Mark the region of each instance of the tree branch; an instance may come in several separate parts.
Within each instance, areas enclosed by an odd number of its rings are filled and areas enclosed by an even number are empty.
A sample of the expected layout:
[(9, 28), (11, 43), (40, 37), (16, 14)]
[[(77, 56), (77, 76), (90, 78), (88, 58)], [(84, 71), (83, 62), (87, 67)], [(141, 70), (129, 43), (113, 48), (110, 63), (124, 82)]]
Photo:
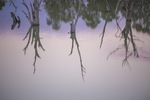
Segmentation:
[(27, 10), (28, 14), (26, 13), (24, 13), (26, 12), (22, 10), (23, 12), (26, 16), (29, 22), (32, 24), (32, 21), (30, 11), (27, 5), (24, 0), (23, 1), (23, 3), (22, 3), (25, 7)]

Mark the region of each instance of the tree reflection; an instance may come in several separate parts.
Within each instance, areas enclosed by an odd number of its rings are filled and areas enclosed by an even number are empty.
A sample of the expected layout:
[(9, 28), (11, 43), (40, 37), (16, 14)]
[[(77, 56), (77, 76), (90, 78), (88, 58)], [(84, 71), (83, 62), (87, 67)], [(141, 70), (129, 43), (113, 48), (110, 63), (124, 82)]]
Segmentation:
[(122, 10), (126, 10), (126, 2), (129, 2), (130, 5), (128, 6), (132, 6), (131, 13), (130, 18), (131, 16), (132, 22), (132, 28), (136, 29), (136, 31), (144, 33), (150, 34), (150, 26), (149, 28), (150, 24), (150, 19), (149, 15), (150, 17), (150, 11), (149, 13), (150, 7), (150, 1), (148, 0), (141, 0), (143, 1), (139, 0), (135, 0), (137, 1), (131, 0), (120, 0), (120, 2), (117, 2), (116, 10), (116, 14), (120, 11), (123, 17), (126, 17), (126, 12)]
[(71, 1), (69, 0), (44, 0), (44, 5), (45, 3), (44, 8), (45, 8), (47, 13), (49, 17), (47, 19), (47, 23), (48, 25), (52, 25), (52, 28), (57, 30), (60, 29), (61, 23), (61, 21), (67, 22), (71, 20), (71, 15), (69, 10), (70, 8)]
[(30, 24), (31, 25), (24, 39), (22, 40), (25, 40), (28, 36), (28, 40), (27, 44), (24, 49), (23, 48), (25, 55), (26, 53), (26, 51), (29, 45), (29, 43), (34, 44), (34, 48), (35, 52), (34, 61), (33, 63), (34, 69), (33, 73), (35, 73), (36, 69), (35, 63), (36, 65), (36, 59), (39, 58), (40, 58), (40, 56), (38, 52), (38, 47), (42, 48), (43, 51), (45, 51), (45, 50), (42, 45), (40, 40), (39, 29), (39, 11), (40, 5), (42, 1), (43, 0), (34, 0), (33, 3), (30, 3), (31, 13), (29, 7), (24, 0), (23, 1), (23, 3), (22, 3), (25, 7), (27, 10), (27, 14), (26, 12), (22, 10), (23, 14), (24, 13)]
[(85, 0), (83, 6), (82, 4), (83, 8), (82, 6), (83, 9), (81, 15), (82, 13), (82, 18), (85, 22), (87, 26), (92, 28), (92, 29), (96, 28), (96, 26), (101, 22), (100, 19), (100, 15), (101, 17), (100, 13), (101, 15), (100, 10), (100, 4), (99, 6), (100, 2), (101, 1), (95, 0)]
[(24, 49), (23, 48), (25, 55), (26, 53), (26, 51), (30, 43), (32, 44), (30, 45), (34, 45), (34, 50), (35, 52), (33, 66), (34, 64), (34, 72), (32, 73), (35, 73), (36, 69), (35, 65), (36, 63), (36, 59), (39, 58), (40, 58), (40, 56), (38, 52), (38, 47), (42, 49), (44, 51), (46, 50), (44, 49), (40, 40), (39, 29), (39, 25), (35, 26), (32, 25), (32, 27), (31, 25), (27, 33), (26, 34), (26, 35), (23, 40), (25, 40), (28, 36), (28, 41)]
[[(108, 57), (119, 50), (123, 48), (125, 49), (125, 57), (122, 63), (122, 65), (128, 64), (129, 66), (128, 58), (134, 54), (135, 55), (133, 56), (138, 58), (139, 56), (135, 42), (136, 38), (135, 40), (135, 37), (132, 32), (131, 21), (126, 20), (126, 24), (124, 28), (120, 34), (120, 39), (124, 39), (124, 44), (121, 46), (120, 46), (116, 49), (110, 53)], [(132, 47), (132, 51), (128, 50)]]
[(42, 0), (34, 0), (33, 3), (30, 3), (31, 13), (29, 7), (24, 0), (23, 1), (23, 3), (22, 3), (25, 7), (27, 10), (27, 14), (23, 9), (22, 11), (25, 15), (31, 25), (39, 25), (39, 13), (40, 7)]
[[(133, 53), (134, 55), (134, 57), (139, 57), (139, 56), (135, 42), (135, 36), (133, 34), (132, 29), (132, 25), (131, 27), (132, 23), (132, 15), (133, 3), (135, 3), (129, 0), (124, 0), (126, 1), (122, 1), (123, 5), (122, 3), (122, 10), (121, 10), (125, 17), (126, 21), (125, 26), (121, 32), (119, 36), (121, 39), (124, 39), (124, 45), (121, 47), (119, 47), (110, 53), (108, 57), (123, 47), (124, 47), (125, 51), (125, 57), (122, 63), (122, 65), (128, 64), (129, 66), (128, 59)], [(132, 47), (132, 51), (129, 51), (129, 48)], [(118, 22), (117, 25), (119, 25)], [(131, 43), (131, 47), (130, 45)], [(121, 1), (120, 3), (121, 4)]]
[[(57, 30), (61, 28), (62, 23), (71, 23), (70, 26), (70, 36), (72, 43), (71, 48), (70, 55), (72, 54), (74, 49), (74, 45), (76, 45), (78, 52), (79, 57), (81, 66), (81, 70), (82, 78), (84, 79), (85, 68), (84, 67), (82, 63), (82, 59), (80, 51), (79, 45), (76, 34), (76, 26), (79, 19), (81, 19), (85, 22), (86, 26), (87, 26), (93, 29), (103, 22), (104, 22), (104, 25), (102, 25), (102, 33), (99, 35), (101, 36), (100, 41), (100, 48), (102, 47), (106, 32), (108, 24), (113, 21), (115, 22), (116, 20), (116, 24), (118, 31), (115, 37), (119, 37), (119, 39), (123, 40), (123, 45), (120, 46), (113, 51), (108, 55), (108, 57), (119, 50), (123, 48), (125, 52), (125, 56), (123, 60), (122, 65), (129, 64), (127, 59), (133, 55), (135, 56), (133, 57), (139, 57), (138, 50), (135, 42), (136, 38), (133, 33), (133, 29), (139, 32), (150, 34), (150, 1), (148, 0), (32, 0), (32, 1), (29, 6), (26, 0), (22, 0), (22, 3), (26, 10), (22, 10), (22, 11), (26, 17), (31, 26), (28, 31), (24, 39), (24, 40), (28, 38), (28, 40), (27, 44), (24, 49), (25, 54), (30, 43), (34, 45), (34, 49), (35, 53), (33, 65), (34, 65), (34, 74), (36, 69), (35, 67), (36, 59), (41, 57), (40, 56), (38, 52), (38, 47), (42, 48), (43, 51), (44, 49), (40, 41), (39, 24), (39, 16), (40, 6), (43, 1), (43, 6), (48, 16), (46, 20), (48, 25), (52, 26), (53, 29)], [(18, 29), (20, 26), (20, 18), (17, 16), (12, 12), (11, 11), (11, 16), (13, 20), (13, 25), (12, 23), (11, 29), (14, 29), (18, 23)], [(17, 7), (13, 1), (14, 0), (10, 0), (6, 1), (2, 0), (0, 2), (0, 11), (5, 6), (6, 2), (8, 2), (14, 7), (16, 12), (18, 7)], [(123, 18), (125, 22), (125, 23), (124, 27), (120, 27), (120, 22)], [(117, 34), (120, 33), (119, 35)]]
[(109, 19), (111, 9), (109, 4), (107, 0), (105, 0), (106, 2), (106, 11), (107, 11), (105, 23), (103, 29), (102, 33), (101, 34), (101, 39), (100, 47), (101, 49), (102, 45), (105, 33), (106, 28), (108, 21), (108, 17)]
[[(83, 0), (81, 7), (80, 16), (84, 21), (88, 27), (95, 28), (100, 24), (101, 20), (101, 19), (105, 21), (110, 22), (120, 17), (120, 13), (119, 13), (121, 9), (125, 9), (124, 2), (129, 1), (129, 2), (133, 2), (132, 13), (131, 19), (135, 19), (133, 20), (132, 21), (132, 28), (136, 29), (137, 31), (141, 31), (144, 33), (148, 33), (149, 35), (150, 25), (149, 26), (150, 17), (149, 19), (150, 14), (149, 9), (150, 11), (150, 1), (146, 0), (135, 0), (137, 1), (131, 0)], [(69, 10), (71, 7), (71, 1), (69, 0), (63, 0), (65, 1), (59, 0), (44, 0), (44, 7), (48, 15), (47, 22), (48, 25), (52, 25), (52, 28), (57, 30), (60, 29), (62, 21), (66, 23), (71, 21), (71, 14)], [(72, 1), (76, 1), (74, 5), (75, 5), (75, 9), (77, 10), (78, 6), (78, 4), (80, 0), (74, 0)], [(123, 17), (125, 17), (125, 13), (121, 13)], [(109, 17), (108, 14), (108, 10), (112, 10), (109, 13)]]
[(85, 69), (82, 63), (82, 59), (79, 47), (79, 45), (76, 35), (76, 26), (78, 21), (80, 10), (81, 12), (81, 2), (80, 0), (79, 5), (77, 10), (76, 12), (75, 5), (74, 6), (75, 2), (74, 0), (72, 3), (71, 9), (70, 7), (71, 18), (72, 18), (70, 26), (70, 33), (68, 34), (72, 35), (70, 37), (72, 41), (72, 45), (70, 54), (69, 54), (70, 56), (73, 52), (74, 45), (74, 41), (75, 41), (77, 48), (80, 60), (81, 70), (81, 72), (83, 80), (84, 80), (84, 77)]
[[(85, 22), (87, 26), (94, 29), (95, 28), (100, 24), (100, 22), (104, 21), (103, 29), (101, 35), (100, 33), (101, 38), (100, 43), (100, 47), (101, 49), (104, 40), (106, 28), (109, 23), (116, 20), (116, 24), (118, 31), (116, 35), (116, 36), (124, 40), (123, 46), (119, 47), (110, 53), (109, 56), (120, 49), (123, 48), (125, 49), (125, 57), (122, 63), (122, 65), (128, 64), (128, 59), (132, 54), (136, 57), (139, 57), (137, 47), (135, 42), (136, 38), (133, 34), (132, 30), (135, 30), (139, 32), (150, 34), (150, 11), (149, 13), (150, 7), (150, 1), (148, 0), (121, 0), (81, 0), (82, 1), (80, 9), (80, 13), (78, 14), (78, 18), (82, 18), (84, 22)], [(70, 8), (74, 7), (74, 11), (77, 12), (79, 7), (80, 0), (72, 0), (73, 1), (67, 0), (63, 0), (65, 1), (59, 0), (44, 0), (44, 7), (48, 15), (47, 22), (47, 24), (52, 26), (53, 29), (57, 30), (61, 28), (61, 23), (64, 22), (66, 23), (71, 22), (71, 28), (75, 26), (77, 26), (72, 21), (72, 13), (70, 10)], [(72, 44), (71, 50), (70, 54), (72, 54), (74, 46), (74, 41), (76, 44), (78, 48), (79, 46), (75, 32), (74, 34), (71, 34)], [(125, 25), (124, 27), (120, 27), (120, 21), (125, 18)], [(74, 6), (72, 6), (72, 2), (74, 2)], [(120, 33), (121, 34), (117, 35), (119, 31)], [(130, 51), (131, 47), (133, 49)]]
[(132, 10), (132, 14), (134, 21), (133, 19), (133, 23), (132, 27), (134, 28), (139, 32), (150, 34), (150, 16), (149, 18), (150, 14), (150, 1), (148, 0), (139, 0), (136, 4), (134, 1), (133, 9), (135, 10)]

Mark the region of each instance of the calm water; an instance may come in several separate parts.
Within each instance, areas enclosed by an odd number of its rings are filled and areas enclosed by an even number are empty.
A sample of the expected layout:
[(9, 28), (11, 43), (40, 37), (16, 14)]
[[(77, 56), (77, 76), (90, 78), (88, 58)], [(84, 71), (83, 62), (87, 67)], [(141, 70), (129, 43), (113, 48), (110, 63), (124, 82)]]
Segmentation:
[[(31, 19), (39, 17), (38, 25), (31, 26), (31, 24), (26, 17), (25, 13), (28, 15), (26, 7), (22, 4), (23, 0), (9, 0), (5, 1), (1, 0), (0, 3), (0, 100), (150, 100), (150, 45), (150, 4), (149, 0), (125, 1), (119, 3), (119, 0), (86, 0), (82, 1), (78, 0), (73, 1), (65, 0), (44, 0), (41, 2), (38, 15), (34, 15), (31, 13)], [(34, 9), (33, 0), (24, 1), (31, 12), (30, 1)], [(76, 31), (69, 34), (71, 28), (71, 24), (77, 27), (71, 29)], [(16, 23), (13, 19), (13, 16), (9, 13), (12, 12), (17, 18)], [(19, 27), (19, 20), (16, 16), (19, 16), (21, 22)], [(72, 46), (72, 41), (74, 41), (74, 46)]]

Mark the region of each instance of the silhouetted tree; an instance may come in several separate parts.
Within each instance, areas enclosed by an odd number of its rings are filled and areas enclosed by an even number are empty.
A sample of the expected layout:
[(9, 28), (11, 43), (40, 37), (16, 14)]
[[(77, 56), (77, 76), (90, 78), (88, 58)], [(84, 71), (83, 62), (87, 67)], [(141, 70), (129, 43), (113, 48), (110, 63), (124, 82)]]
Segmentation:
[(25, 55), (26, 53), (26, 51), (30, 43), (31, 43), (31, 46), (33, 44), (34, 45), (34, 49), (35, 53), (33, 65), (34, 65), (34, 69), (33, 73), (35, 73), (36, 69), (36, 66), (35, 66), (37, 58), (41, 58), (38, 52), (38, 47), (39, 47), (44, 51), (46, 50), (44, 49), (40, 40), (39, 27), (39, 25), (35, 26), (32, 25), (32, 27), (31, 25), (27, 33), (26, 34), (26, 35), (23, 40), (26, 40), (24, 39), (28, 38), (28, 41), (24, 49), (23, 48)]
[(72, 41), (72, 45), (70, 54), (69, 54), (70, 56), (73, 52), (74, 46), (74, 41), (75, 43), (76, 44), (79, 56), (81, 68), (81, 72), (83, 80), (84, 82), (84, 78), (85, 68), (82, 63), (82, 59), (79, 47), (79, 45), (76, 35), (76, 27), (78, 20), (81, 9), (82, 0), (79, 2), (79, 5), (77, 11), (76, 10), (74, 3), (75, 5), (75, 1), (72, 1), (72, 4), (70, 9), (71, 17), (72, 21), (71, 19), (70, 30), (70, 34), (71, 36), (70, 37)]
[(39, 29), (39, 23), (40, 25), (39, 20), (39, 10), (42, 0), (35, 0), (31, 3), (30, 4), (30, 10), (29, 7), (24, 0), (23, 1), (23, 3), (22, 3), (26, 8), (27, 10), (27, 14), (26, 12), (22, 10), (28, 20), (31, 25), (24, 39), (25, 40), (28, 36), (28, 41), (26, 46), (25, 46), (24, 50), (25, 54), (28, 47), (29, 43), (34, 44), (34, 47), (35, 53), (33, 65), (34, 65), (34, 69), (33, 73), (35, 73), (36, 69), (36, 65), (35, 67), (37, 57), (40, 58), (40, 56), (38, 52), (38, 47), (42, 48), (43, 51), (45, 51), (45, 50), (42, 45), (40, 40)]
[[(135, 56), (133, 57), (139, 57), (139, 56), (136, 44), (135, 43), (136, 38), (133, 34), (132, 27), (132, 19), (133, 21), (132, 16), (133, 4), (134, 2), (130, 0), (124, 0), (126, 1), (122, 1), (123, 4), (122, 5), (123, 8), (121, 10), (122, 14), (124, 14), (125, 18), (126, 21), (125, 26), (121, 32), (119, 36), (119, 37), (125, 41), (122, 43), (125, 43), (121, 46), (120, 46), (109, 54), (108, 57), (119, 50), (123, 48), (125, 49), (125, 57), (122, 63), (122, 65), (128, 64), (129, 66), (128, 58), (133, 55)], [(120, 3), (121, 4), (121, 1)]]

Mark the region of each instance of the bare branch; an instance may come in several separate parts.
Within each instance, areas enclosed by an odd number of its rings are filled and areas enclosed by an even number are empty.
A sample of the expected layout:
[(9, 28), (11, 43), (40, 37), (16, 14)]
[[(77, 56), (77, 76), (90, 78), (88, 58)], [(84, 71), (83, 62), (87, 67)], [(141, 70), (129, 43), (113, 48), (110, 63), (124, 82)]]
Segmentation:
[[(86, 69), (83, 65), (82, 63), (82, 59), (79, 47), (78, 45), (77, 48), (80, 60), (81, 69), (81, 73), (83, 81), (84, 81), (84, 74), (86, 73)], [(76, 42), (76, 44), (77, 44), (77, 43)]]
[(75, 41), (77, 48), (80, 61), (81, 69), (81, 73), (83, 81), (84, 81), (84, 74), (86, 71), (84, 70), (86, 70), (82, 63), (82, 59), (79, 47), (79, 44), (77, 40), (76, 34), (75, 30), (76, 32), (76, 26), (79, 16), (79, 15), (81, 8), (81, 3), (79, 0), (79, 6), (78, 11), (75, 12), (75, 9), (72, 2), (72, 7), (70, 9), (72, 21), (71, 25), (70, 23), (71, 27), (70, 33), (71, 37), (69, 37), (73, 40), (72, 41), (71, 51), (69, 55), (71, 55), (73, 52), (74, 45), (74, 41)]
[(117, 34), (119, 30), (122, 31), (120, 26), (116, 18), (117, 31), (115, 35), (117, 37), (118, 37)]
[(121, 47), (119, 47), (117, 48), (108, 54), (110, 55), (107, 56), (107, 61), (108, 59), (111, 55), (115, 53), (119, 50), (123, 48)]
[(103, 32), (98, 36), (100, 37), (102, 35), (101, 39), (100, 48), (102, 47), (103, 40), (105, 33), (106, 28), (108, 20), (108, 15), (109, 17), (110, 12), (107, 12), (105, 23), (103, 27)]
[(122, 67), (126, 65), (127, 64), (130, 70), (132, 69), (128, 61), (128, 59), (132, 54), (131, 52), (128, 56), (127, 54), (125, 58), (122, 62)]
[(25, 13), (22, 9), (22, 11), (26, 16), (26, 17), (28, 20), (30, 24), (32, 24), (32, 20), (30, 18), (27, 14), (28, 13)]
[(26, 13), (22, 10), (24, 14), (25, 14), (28, 19), (28, 20), (31, 24), (32, 22), (30, 11), (27, 5), (24, 0), (23, 1), (23, 3), (22, 3), (25, 7), (27, 10), (28, 14)]
[(15, 9), (15, 13), (16, 12), (18, 7), (16, 6), (12, 0), (10, 0), (10, 4), (12, 4)]
[(26, 51), (30, 42), (31, 38), (32, 26), (31, 26), (28, 31), (24, 39), (22, 40), (25, 40), (29, 34), (29, 36), (28, 41), (24, 49), (23, 50), (25, 55), (26, 53)]
[(107, 23), (107, 18), (106, 20), (103, 28), (103, 32), (100, 34), (102, 35), (101, 39), (100, 48), (102, 47), (103, 40), (105, 33), (105, 31)]
[(131, 41), (133, 48), (134, 55), (135, 57), (139, 57), (138, 50), (137, 52), (136, 44), (134, 42), (132, 31), (132, 29), (130, 29), (130, 33)]

